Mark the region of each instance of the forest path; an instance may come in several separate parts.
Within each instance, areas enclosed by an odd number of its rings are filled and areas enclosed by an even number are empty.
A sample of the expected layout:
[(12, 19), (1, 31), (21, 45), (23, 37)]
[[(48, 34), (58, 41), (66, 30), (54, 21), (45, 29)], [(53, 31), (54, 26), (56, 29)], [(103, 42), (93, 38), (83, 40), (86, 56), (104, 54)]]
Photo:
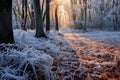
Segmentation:
[[(107, 42), (106, 43), (107, 38), (103, 40), (99, 41), (98, 40), (102, 38), (96, 35), (88, 36), (90, 35), (83, 35), (75, 33), (64, 33), (64, 38), (68, 41), (69, 45), (73, 47), (76, 52), (76, 55), (80, 58), (78, 58), (80, 63), (79, 68), (79, 70), (77, 74), (77, 79), (73, 79), (76, 80), (87, 80), (85, 79), (89, 80), (93, 80), (104, 79), (102, 80), (106, 79), (106, 80), (114, 78), (120, 78), (120, 72), (119, 74), (118, 70), (120, 70), (120, 69), (113, 69), (113, 68), (115, 65), (116, 64), (115, 55), (119, 54), (120, 46), (117, 46), (115, 42), (116, 42), (118, 41), (111, 40)], [(97, 40), (95, 39), (93, 38), (97, 38)], [(107, 36), (108, 35), (104, 36), (107, 37)], [(82, 72), (81, 70), (82, 68)]]

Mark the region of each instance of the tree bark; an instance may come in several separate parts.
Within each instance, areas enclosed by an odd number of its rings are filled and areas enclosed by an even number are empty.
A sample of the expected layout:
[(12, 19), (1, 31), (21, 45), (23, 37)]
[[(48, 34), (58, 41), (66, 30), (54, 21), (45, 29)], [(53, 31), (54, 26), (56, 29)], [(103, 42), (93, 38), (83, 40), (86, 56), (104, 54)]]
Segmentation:
[(49, 0), (46, 0), (46, 31), (49, 31), (50, 29), (50, 12), (49, 14), (50, 8), (50, 4), (49, 6), (50, 2)]
[(58, 20), (58, 7), (56, 5), (55, 10), (55, 30), (59, 31), (59, 27)]
[(12, 0), (0, 0), (0, 44), (3, 43), (14, 43), (13, 35), (12, 26)]
[(27, 30), (26, 27), (27, 13), (27, 0), (22, 0), (22, 22), (21, 26), (22, 30), (26, 30), (25, 31)]
[(35, 17), (33, 4), (31, 4), (31, 8), (30, 6), (31, 10), (30, 14), (31, 22), (31, 29), (34, 30), (35, 28)]
[(84, 26), (83, 30), (86, 31), (88, 30), (86, 30), (87, 24), (87, 0), (85, 0), (83, 1), (84, 5)]
[(40, 6), (40, 1), (38, 0), (33, 0), (34, 7), (35, 13), (35, 18), (36, 28), (36, 32), (35, 36), (38, 38), (42, 37), (47, 38), (47, 37), (44, 32), (43, 28), (42, 17), (42, 12)]

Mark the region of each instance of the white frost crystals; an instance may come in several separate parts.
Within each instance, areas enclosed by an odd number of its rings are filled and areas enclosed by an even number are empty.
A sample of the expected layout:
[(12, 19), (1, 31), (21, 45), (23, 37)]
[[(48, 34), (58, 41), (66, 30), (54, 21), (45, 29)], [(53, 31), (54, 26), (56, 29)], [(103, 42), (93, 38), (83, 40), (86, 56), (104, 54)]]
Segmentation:
[(59, 55), (55, 53), (57, 53), (58, 50), (59, 52), (59, 49), (56, 45), (56, 44), (52, 42), (56, 42), (55, 41), (53, 37), (52, 40), (46, 40), (42, 38), (40, 38), (38, 39), (34, 37), (34, 33), (36, 33), (34, 31), (30, 31), (26, 32), (21, 30), (14, 30), (14, 35), (15, 41), (18, 45), (18, 46), (22, 48), (26, 47), (27, 48), (31, 48), (36, 49), (40, 51), (44, 51), (47, 55), (50, 51), (50, 55), (52, 55), (52, 54), (56, 56), (57, 56)]
[(40, 51), (33, 49), (24, 49), (21, 51), (17, 51), (16, 49), (10, 50), (12, 49), (7, 49), (7, 55), (6, 53), (5, 55), (6, 51), (4, 54), (4, 52), (0, 52), (0, 80), (7, 80), (12, 79), (21, 80), (25, 80), (30, 78), (30, 76), (36, 79), (36, 80), (38, 79), (37, 74), (36, 72), (43, 71), (45, 76), (48, 78), (46, 79), (49, 79), (49, 75), (48, 75), (50, 72), (50, 66), (51, 66), (53, 62), (53, 58), (50, 56)]
[[(14, 31), (15, 43), (16, 41), (17, 45), (9, 44), (5, 45), (7, 44), (2, 44), (2, 48), (0, 45), (1, 50), (2, 49), (4, 50), (0, 51), (0, 80), (8, 80), (12, 79), (13, 80), (13, 79), (18, 80), (27, 80), (31, 79), (38, 80), (40, 79), (40, 75), (44, 75), (43, 79), (48, 80), (50, 80), (51, 76), (50, 78), (50, 72), (51, 74), (50, 68), (53, 63), (53, 58), (49, 55), (44, 52), (45, 51), (39, 50), (37, 49), (38, 45), (35, 47), (34, 45), (38, 44), (39, 40), (35, 38), (28, 33), (23, 31), (18, 30), (19, 31), (15, 30), (17, 31)], [(40, 45), (39, 45), (39, 47), (45, 47)], [(34, 44), (35, 43), (37, 44)]]

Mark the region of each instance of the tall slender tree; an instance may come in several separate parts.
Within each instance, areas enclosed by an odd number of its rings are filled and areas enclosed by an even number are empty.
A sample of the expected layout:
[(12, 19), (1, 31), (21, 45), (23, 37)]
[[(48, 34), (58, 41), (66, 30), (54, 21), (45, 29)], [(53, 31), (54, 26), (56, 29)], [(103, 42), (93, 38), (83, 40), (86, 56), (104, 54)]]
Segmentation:
[(40, 1), (38, 0), (33, 0), (34, 8), (35, 14), (35, 18), (36, 28), (36, 32), (35, 36), (38, 38), (42, 37), (47, 38), (47, 37), (44, 32), (43, 28), (42, 17), (42, 12), (40, 6)]
[(55, 11), (55, 30), (59, 31), (59, 27), (58, 20), (58, 1), (56, 0), (54, 1)]
[(55, 12), (55, 30), (59, 31), (59, 27), (58, 20), (58, 7), (56, 5)]
[[(118, 22), (118, 17), (117, 12), (114, 12), (113, 22), (113, 27), (116, 32), (119, 28), (118, 25), (119, 27)], [(118, 0), (113, 0), (113, 9), (115, 9), (112, 11), (116, 11), (114, 10), (117, 9), (118, 7), (118, 3), (119, 5)]]
[(22, 21), (21, 28), (24, 30), (26, 30), (26, 26), (27, 14), (27, 0), (22, 0)]
[(87, 21), (87, 0), (85, 0), (83, 1), (84, 7), (84, 26), (83, 30), (86, 31)]
[(12, 26), (12, 0), (0, 0), (0, 44), (3, 43), (14, 43), (13, 35)]
[(49, 31), (50, 29), (50, 0), (46, 0), (46, 31)]
[(100, 9), (101, 17), (100, 22), (101, 20), (100, 25), (100, 29), (102, 30), (104, 26), (104, 23), (103, 25), (104, 21), (103, 19), (104, 17), (104, 10), (105, 6), (104, 8), (105, 1), (103, 0), (101, 0)]
[(31, 28), (32, 30), (35, 29), (35, 19), (34, 10), (33, 3), (32, 5), (33, 0), (31, 0), (31, 6), (28, 8), (31, 8), (31, 10), (29, 14), (30, 14), (31, 22)]

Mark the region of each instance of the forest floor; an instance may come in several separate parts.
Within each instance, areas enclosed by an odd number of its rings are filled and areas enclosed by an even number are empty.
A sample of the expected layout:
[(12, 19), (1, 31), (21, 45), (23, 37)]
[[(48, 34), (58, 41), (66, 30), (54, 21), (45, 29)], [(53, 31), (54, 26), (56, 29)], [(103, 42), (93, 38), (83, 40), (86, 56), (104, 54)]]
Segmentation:
[[(119, 38), (120, 33), (118, 32), (101, 32), (97, 31), (99, 32), (93, 32), (81, 33), (77, 32), (69, 33), (62, 33), (63, 38), (65, 39), (69, 46), (70, 46), (74, 49), (73, 50), (69, 56), (65, 56), (59, 60), (55, 60), (53, 66), (54, 64), (53, 71), (57, 71), (56, 72), (58, 76), (57, 80), (120, 80), (120, 44), (120, 36)], [(58, 65), (55, 64), (57, 63)]]
[(111, 32), (105, 31), (107, 32), (101, 31), (84, 32), (78, 31), (68, 31), (52, 32), (48, 34), (49, 39), (40, 38), (36, 38), (34, 37), (35, 31), (30, 31), (14, 30), (14, 36), (15, 44), (2, 44), (1, 43), (0, 48), (2, 51), (0, 51), (0, 80), (120, 80), (120, 32)]

